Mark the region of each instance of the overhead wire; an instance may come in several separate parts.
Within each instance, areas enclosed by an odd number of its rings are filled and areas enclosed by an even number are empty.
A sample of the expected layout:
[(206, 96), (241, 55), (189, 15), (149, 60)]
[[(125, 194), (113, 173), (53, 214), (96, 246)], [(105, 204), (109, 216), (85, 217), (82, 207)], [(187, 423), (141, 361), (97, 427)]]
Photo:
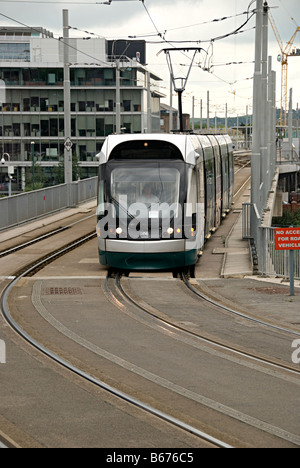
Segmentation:
[(160, 33), (154, 21), (151, 16), (149, 11), (145, 3), (145, 0), (141, 0), (145, 10), (156, 31), (158, 36), (162, 37), (163, 39), (163, 37), (162, 33)]
[[(109, 1), (103, 2), (96, 2), (70, 1), (66, 1), (64, 0), (60, 1), (50, 0), (52, 1), (28, 0), (0, 0), (0, 3), (23, 3), (38, 4), (42, 5), (53, 4), (60, 4), (81, 5), (110, 5)], [(114, 0), (117, 1), (119, 0)]]
[[(245, 32), (242, 30), (248, 23), (256, 13), (256, 10), (250, 10), (251, 6), (256, 0), (252, 0), (250, 3), (247, 11), (235, 15), (218, 18), (200, 23), (195, 25), (182, 26), (182, 27), (167, 29), (161, 32), (156, 25), (145, 3), (145, 0), (137, 0), (142, 2), (144, 8), (149, 18), (155, 29), (156, 33), (155, 35), (160, 37), (163, 41), (150, 42), (152, 41), (145, 41), (150, 44), (157, 43), (165, 43), (170, 44), (173, 48), (175, 43), (193, 43), (210, 42), (212, 46), (215, 41), (219, 41), (234, 35)], [(243, 15), (247, 15), (246, 21), (240, 26), (233, 31), (229, 33), (212, 38), (208, 40), (188, 41), (171, 41), (166, 39), (167, 32), (207, 24), (221, 22), (236, 17), (242, 16)], [(70, 1), (63, 2), (53, 1), (43, 2), (32, 0), (21, 1), (19, 0), (9, 0), (10, 3), (57, 3), (83, 4), (83, 2)], [(68, 43), (67, 42), (68, 47), (77, 51), (92, 59), (100, 64), (107, 66), (107, 62), (102, 61), (85, 52), (81, 51), (77, 48)], [(39, 33), (40, 31), (2, 13), (0, 15), (16, 23), (26, 27)], [(80, 31), (90, 35), (101, 37), (103, 37), (95, 33), (84, 30), (74, 27), (69, 28)], [(209, 64), (205, 70), (211, 73), (211, 66), (210, 66), (213, 54), (213, 50), (212, 53), (208, 59), (208, 53), (206, 58)], [(111, 4), (111, 0), (104, 2), (84, 2), (84, 4), (94, 5), (99, 4)], [(216, 78), (230, 85), (232, 84), (228, 82), (214, 74)], [(57, 39), (56, 37), (50, 36), (53, 39), (63, 43), (62, 38)], [(87, 64), (88, 65), (100, 66), (97, 63)], [(136, 38), (139, 36), (130, 36), (130, 38)], [(0, 0), (0, 2), (5, 3), (5, 0)], [(235, 64), (234, 62), (228, 64)], [(198, 66), (201, 68), (200, 63)], [(188, 56), (183, 53), (186, 57)], [(113, 68), (114, 64), (111, 65)]]
[[(254, 27), (246, 30), (242, 30), (243, 27), (245, 27), (255, 14), (255, 12), (253, 12), (253, 14), (239, 27), (235, 30), (229, 33), (219, 36), (208, 39), (202, 40), (203, 39), (193, 40), (173, 40), (171, 39), (167, 41), (164, 39), (161, 41), (146, 41), (147, 43), (152, 44), (159, 44), (165, 42), (176, 44), (184, 43), (188, 44), (189, 43), (201, 44), (202, 43), (209, 43), (218, 41), (223, 40), (234, 35), (241, 34), (245, 32), (247, 32), (253, 29), (254, 29)], [(132, 38), (136, 38), (136, 36), (129, 36)]]
[[(146, 37), (151, 37), (164, 34), (164, 36), (169, 32), (174, 31), (191, 28), (215, 23), (220, 22), (231, 19), (241, 16), (245, 15), (249, 15), (249, 11), (244, 12), (234, 15), (218, 18), (211, 20), (184, 26), (173, 28), (168, 28), (163, 31), (164, 32), (159, 31), (157, 27), (155, 25), (156, 32), (151, 32), (140, 35), (129, 36), (130, 38), (134, 38), (134, 39)], [(153, 23), (153, 20), (150, 15), (150, 17), (150, 18)], [(147, 12), (149, 16), (150, 14), (148, 10)], [(255, 10), (252, 11), (255, 12)], [(171, 41), (174, 42), (176, 41)]]
[[(80, 50), (74, 46), (72, 46), (69, 42), (65, 42), (62, 38), (56, 38), (53, 36), (49, 36), (49, 38), (68, 46), (69, 48), (86, 56), (89, 58), (93, 59), (95, 62), (99, 62), (100, 64), (108, 66), (107, 62), (102, 61), (98, 58), (96, 58), (89, 54), (85, 52)], [(7, 19), (25, 27), (33, 31), (34, 32), (36, 32), (41, 33), (40, 29), (35, 28), (30, 26), (3, 13), (0, 13), (0, 16), (4, 17)], [(97, 65), (97, 63), (93, 63), (93, 65)], [(115, 65), (113, 64), (110, 66), (112, 67)]]

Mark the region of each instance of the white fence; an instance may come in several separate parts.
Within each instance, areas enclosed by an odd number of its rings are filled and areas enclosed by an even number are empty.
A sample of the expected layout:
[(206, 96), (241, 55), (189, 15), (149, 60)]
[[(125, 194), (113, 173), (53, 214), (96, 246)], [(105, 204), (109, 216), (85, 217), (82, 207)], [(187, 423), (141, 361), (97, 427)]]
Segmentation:
[(75, 182), (69, 185), (65, 184), (35, 191), (30, 192), (10, 197), (0, 198), (0, 230), (11, 227), (47, 214), (70, 207), (91, 199), (96, 198), (97, 190), (97, 177), (95, 177)]

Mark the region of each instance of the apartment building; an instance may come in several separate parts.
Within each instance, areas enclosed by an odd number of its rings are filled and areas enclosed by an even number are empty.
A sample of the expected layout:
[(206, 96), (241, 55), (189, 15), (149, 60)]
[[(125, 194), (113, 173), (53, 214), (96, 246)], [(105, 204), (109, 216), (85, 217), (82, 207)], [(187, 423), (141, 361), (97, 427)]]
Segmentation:
[[(0, 155), (8, 153), (15, 166), (15, 177), (20, 188), (24, 190), (32, 165), (32, 158), (51, 175), (51, 168), (63, 160), (65, 139), (64, 130), (64, 79), (63, 46), (62, 38), (55, 38), (52, 33), (42, 28), (2, 27), (0, 31), (0, 118)], [(82, 177), (94, 176), (97, 172), (97, 162), (95, 156), (100, 150), (106, 136), (116, 131), (116, 109), (120, 108), (121, 132), (128, 133), (160, 132), (160, 99), (163, 95), (159, 91), (160, 78), (149, 71), (141, 61), (141, 57), (145, 58), (145, 44), (140, 41), (130, 41), (130, 55), (119, 53), (124, 44), (100, 38), (70, 39), (71, 116), (71, 128), (72, 152), (77, 158), (82, 169)], [(47, 184), (56, 183), (48, 175)], [(116, 106), (117, 95), (120, 95), (120, 105)]]

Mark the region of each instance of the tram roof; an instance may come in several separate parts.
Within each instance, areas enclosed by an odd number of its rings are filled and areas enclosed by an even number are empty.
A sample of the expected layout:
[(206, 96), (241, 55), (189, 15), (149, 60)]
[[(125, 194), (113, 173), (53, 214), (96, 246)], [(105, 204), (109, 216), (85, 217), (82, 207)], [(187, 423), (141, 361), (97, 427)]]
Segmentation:
[[(108, 160), (109, 156), (114, 148), (119, 144), (128, 142), (133, 141), (162, 141), (170, 143), (174, 145), (179, 149), (183, 156), (183, 159), (187, 162), (192, 163), (195, 161), (187, 161), (187, 153), (193, 152), (193, 147), (188, 134), (166, 134), (160, 133), (158, 134), (135, 134), (115, 135), (111, 135), (107, 137), (101, 151), (97, 156), (99, 159), (101, 165)], [(190, 149), (187, 148), (190, 146)]]
[[(211, 141), (207, 136), (203, 135), (175, 134), (168, 134), (159, 133), (155, 134), (134, 134), (112, 135), (108, 136), (105, 141), (101, 151), (97, 156), (99, 159), (100, 164), (107, 162), (111, 153), (116, 146), (122, 143), (133, 141), (162, 141), (170, 143), (176, 146), (180, 151), (183, 156), (184, 161), (189, 164), (195, 164), (197, 155), (195, 151), (195, 139), (201, 140), (201, 144), (203, 147), (211, 145)], [(224, 141), (223, 137), (217, 136), (218, 140), (220, 138)]]

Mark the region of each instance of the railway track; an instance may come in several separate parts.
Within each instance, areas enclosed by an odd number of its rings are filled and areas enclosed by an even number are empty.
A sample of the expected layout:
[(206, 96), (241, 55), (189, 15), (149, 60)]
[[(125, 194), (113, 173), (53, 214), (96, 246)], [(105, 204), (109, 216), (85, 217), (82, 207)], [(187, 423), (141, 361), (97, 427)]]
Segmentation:
[[(299, 367), (289, 365), (279, 361), (279, 359), (271, 358), (265, 355), (248, 351), (245, 347), (235, 345), (231, 345), (216, 336), (213, 337), (201, 332), (196, 332), (185, 326), (181, 325), (171, 317), (162, 312), (143, 300), (143, 299), (133, 295), (122, 286), (121, 281), (121, 277), (118, 273), (115, 278), (117, 290), (123, 297), (123, 299), (160, 322), (160, 325), (169, 326), (173, 329), (188, 335), (192, 339), (196, 339), (217, 347), (222, 350), (232, 352), (237, 355), (263, 365), (268, 365), (280, 371), (287, 371), (293, 375), (300, 376), (300, 371)], [(191, 284), (186, 274), (182, 273), (182, 279), (183, 283), (192, 294), (197, 296), (200, 300), (200, 304), (204, 302), (207, 314), (207, 307), (211, 306), (215, 309), (228, 313), (235, 317), (241, 318), (245, 320), (267, 329), (279, 331), (290, 336), (290, 340), (300, 335), (299, 331), (294, 330), (283, 327), (279, 324), (264, 321), (257, 317), (254, 317), (236, 310), (231, 309), (218, 301), (204, 295), (201, 291), (197, 290), (196, 286)], [(116, 304), (118, 303), (117, 297), (113, 296)], [(155, 296), (155, 286), (151, 295)], [(199, 313), (202, 313), (200, 308)]]
[(31, 246), (39, 243), (59, 234), (64, 233), (68, 230), (70, 230), (78, 225), (78, 224), (86, 222), (89, 220), (95, 220), (95, 214), (87, 216), (85, 216), (82, 218), (71, 223), (60, 223), (64, 225), (46, 231), (47, 232), (37, 236), (33, 235), (29, 236), (33, 238), (24, 242), (18, 240), (14, 238), (11, 240), (3, 243), (7, 245), (7, 248), (3, 248), (3, 250), (0, 250), (0, 259), (7, 256), (27, 248)]
[[(142, 299), (133, 298), (122, 284), (121, 276), (119, 274), (114, 277), (108, 276), (105, 283), (105, 290), (110, 301), (124, 313), (134, 314), (134, 319), (143, 322), (149, 327), (149, 316), (151, 322), (150, 326), (158, 329), (160, 333), (176, 335), (175, 339), (194, 347), (212, 346), (218, 352), (235, 354), (234, 358), (240, 362), (241, 358), (255, 362), (255, 366), (271, 366), (273, 375), (283, 372), (288, 373), (294, 377), (298, 377), (299, 371), (280, 364), (278, 362), (245, 352), (215, 340), (211, 340), (204, 336), (194, 332), (170, 319), (162, 318), (161, 313)], [(36, 267), (32, 265), (11, 283), (6, 290), (2, 299), (2, 311), (10, 325), (28, 342), (38, 350), (69, 370), (104, 390), (125, 401), (191, 433), (216, 447), (230, 448), (231, 445), (175, 417), (109, 385), (77, 367), (41, 344), (34, 339), (16, 323), (10, 314), (8, 304), (8, 297), (11, 291), (20, 279), (33, 274), (35, 268), (40, 269), (43, 263), (47, 264), (57, 257), (52, 255), (49, 259), (41, 261)], [(218, 402), (210, 401), (206, 398), (193, 394), (190, 398), (199, 400), (202, 405), (206, 405), (211, 409), (219, 408), (221, 412), (241, 422), (249, 424), (256, 429), (261, 429), (273, 436), (279, 437), (295, 445), (300, 444), (300, 438), (285, 431), (267, 424), (263, 425), (260, 421), (226, 407)], [(156, 376), (155, 380), (165, 386), (165, 380)], [(144, 317), (136, 316), (136, 311), (147, 315), (146, 324)], [(175, 385), (172, 391), (178, 392), (183, 391)], [(124, 279), (127, 287), (130, 278)], [(221, 304), (214, 303), (215, 307)], [(60, 253), (62, 256), (64, 248)], [(186, 277), (184, 283), (188, 282)], [(65, 251), (69, 251), (69, 246)]]
[[(122, 284), (121, 276), (119, 274), (114, 277), (107, 277), (105, 284), (106, 293), (110, 301), (124, 312), (132, 314), (132, 310), (128, 312), (128, 303), (135, 310), (134, 315), (136, 321), (135, 311), (145, 314), (157, 323), (153, 326), (167, 334), (176, 335), (176, 339), (196, 348), (201, 341), (201, 346), (212, 346), (222, 353), (227, 352), (233, 353), (239, 362), (241, 358), (252, 361), (259, 366), (271, 366), (274, 376), (283, 371), (297, 377), (300, 371), (279, 363), (275, 360), (266, 359), (252, 353), (248, 353), (240, 349), (209, 338), (180, 325), (171, 319), (162, 318), (162, 313), (141, 299), (133, 298)], [(69, 251), (69, 246), (39, 262), (34, 266), (30, 265), (28, 269), (15, 278), (5, 291), (2, 301), (2, 309), (6, 319), (15, 330), (28, 342), (44, 354), (68, 369), (97, 386), (130, 403), (201, 438), (218, 447), (231, 447), (230, 444), (217, 439), (173, 416), (142, 402), (94, 377), (46, 348), (34, 339), (20, 327), (10, 315), (8, 305), (8, 296), (20, 279), (32, 275), (41, 268), (61, 255)], [(216, 402), (217, 406), (230, 416), (251, 425), (257, 429), (262, 424), (253, 418), (247, 418), (239, 412), (235, 412), (230, 409), (224, 408)], [(263, 430), (280, 437), (295, 445), (299, 442), (298, 437), (266, 425)], [(213, 402), (203, 400), (198, 396), (203, 404), (216, 409)], [(209, 298), (209, 302), (218, 307), (225, 308)], [(295, 334), (293, 330), (275, 328), (285, 332)], [(187, 278), (183, 277), (185, 284), (190, 286)], [(127, 287), (130, 278), (124, 279)], [(253, 320), (253, 318), (243, 316), (243, 318)], [(232, 314), (240, 313), (230, 310)], [(139, 322), (145, 318), (138, 317)], [(202, 296), (201, 300), (208, 300)], [(151, 295), (156, 295), (154, 290)], [(87, 242), (91, 237), (87, 237)], [(159, 377), (154, 378), (159, 381)]]
[[(142, 280), (142, 278), (138, 279), (123, 278), (118, 274), (114, 277), (108, 277), (106, 283), (106, 291), (112, 303), (126, 314), (149, 327), (154, 328), (167, 336), (171, 334), (173, 338), (196, 349), (203, 349), (207, 352), (217, 353), (221, 359), (228, 359), (239, 365), (244, 365), (277, 378), (290, 379), (295, 383), (300, 384), (299, 378), (300, 372), (299, 368), (288, 365), (274, 358), (263, 356), (259, 353), (255, 353), (224, 341), (217, 337), (213, 337), (204, 332), (195, 331), (191, 326), (193, 318), (186, 316), (184, 322), (190, 325), (185, 325), (166, 313), (165, 308), (159, 311), (148, 299), (159, 295), (162, 301), (166, 301), (166, 297), (161, 297), (161, 289), (157, 290), (157, 281), (153, 279), (152, 293), (148, 291), (147, 299), (143, 296), (138, 296), (135, 289), (131, 287), (130, 282)], [(215, 409), (217, 405), (220, 412), (258, 429), (281, 438), (298, 446), (300, 442), (300, 437), (296, 434), (292, 434), (272, 425), (266, 424), (241, 412), (225, 407), (220, 403), (208, 400), (201, 400), (201, 403)], [(279, 325), (263, 322), (263, 326), (294, 336), (300, 336), (296, 331), (283, 328)], [(205, 300), (207, 309), (207, 303), (224, 311), (224, 306), (216, 301), (201, 295), (201, 301)], [(236, 314), (246, 320), (254, 321), (261, 326), (262, 321), (230, 309), (231, 314)], [(174, 290), (168, 284), (168, 291), (171, 295)], [(182, 303), (189, 307), (188, 301), (183, 298)], [(184, 284), (190, 283), (187, 278), (183, 277)], [(191, 294), (195, 294), (194, 287)], [(198, 313), (201, 314), (201, 308)], [(190, 285), (188, 286), (191, 293)], [(180, 280), (173, 280), (175, 282)]]
[[(295, 337), (300, 336), (300, 332), (298, 329), (288, 328), (283, 326), (279, 323), (263, 320), (258, 316), (248, 314), (248, 313), (240, 311), (226, 305), (222, 302), (215, 299), (205, 294), (199, 285), (197, 281), (191, 281), (188, 276), (184, 273), (182, 273), (182, 279), (187, 288), (195, 295), (205, 302), (233, 315), (244, 319), (248, 321), (256, 324), (261, 325), (267, 328), (279, 331)], [(290, 370), (294, 369), (300, 373), (299, 368), (292, 368), (291, 366)]]
[(179, 419), (156, 408), (115, 388), (96, 378), (92, 375), (76, 366), (62, 357), (50, 350), (24, 330), (11, 315), (8, 304), (8, 297), (13, 289), (22, 278), (32, 276), (42, 268), (68, 252), (88, 241), (94, 236), (89, 235), (84, 238), (61, 249), (58, 252), (52, 253), (33, 265), (29, 265), (20, 272), (16, 273), (15, 277), (7, 287), (4, 292), (1, 298), (1, 309), (3, 316), (7, 322), (15, 331), (21, 337), (43, 354), (78, 376), (107, 392), (148, 413), (189, 433), (194, 435), (207, 443), (212, 447), (221, 448), (233, 448), (229, 444), (184, 422)]
[[(211, 332), (204, 334), (195, 329), (194, 318), (185, 317), (183, 322), (170, 316), (142, 295), (135, 292), (132, 283), (140, 281), (133, 278), (123, 278), (119, 275), (107, 277), (103, 285), (107, 299), (125, 315), (149, 328), (190, 348), (221, 359), (225, 359), (235, 364), (280, 380), (299, 384), (299, 370), (275, 358), (253, 353), (238, 345), (228, 345), (228, 340), (217, 339)], [(18, 285), (19, 281), (35, 274), (37, 271), (73, 249), (93, 238), (94, 234), (83, 236), (66, 247), (61, 247), (35, 262), (11, 273), (15, 277), (7, 287), (2, 298), (2, 313), (13, 328), (29, 343), (41, 352), (73, 373), (114, 396), (170, 424), (174, 425), (206, 442), (209, 446), (229, 448), (233, 446), (231, 438), (215, 436), (214, 431), (205, 431), (181, 417), (164, 410), (164, 405), (153, 405), (124, 391), (117, 386), (109, 385), (106, 380), (86, 371), (85, 366), (90, 367), (87, 362), (78, 366), (40, 342), (23, 329), (11, 315), (8, 304), (11, 291)], [(141, 377), (150, 383), (160, 387), (179, 398), (190, 401), (192, 406), (196, 404), (235, 421), (239, 429), (240, 425), (250, 427), (256, 435), (261, 432), (271, 438), (277, 438), (292, 446), (300, 446), (300, 437), (285, 429), (261, 420), (213, 399), (172, 382), (167, 379), (152, 373), (124, 359), (118, 358), (114, 363)], [(182, 280), (172, 280), (168, 285), (169, 301), (174, 299), (170, 285), (180, 294), (184, 291), (197, 305), (205, 303), (204, 309), (211, 307), (224, 315), (225, 322), (231, 315), (242, 321), (260, 326), (272, 333), (293, 336), (298, 336), (297, 331), (288, 329), (275, 323), (258, 322), (255, 317), (231, 309), (206, 296), (197, 288), (197, 283), (183, 275)], [(154, 288), (149, 287), (148, 298), (158, 298), (161, 292), (156, 289), (159, 282), (154, 280)], [(104, 351), (102, 357), (108, 360), (115, 357)], [(82, 339), (81, 346), (90, 346), (88, 340)], [(102, 351), (91, 347), (93, 353)], [(188, 309), (188, 302), (184, 305)], [(147, 281), (148, 286), (152, 281)]]

